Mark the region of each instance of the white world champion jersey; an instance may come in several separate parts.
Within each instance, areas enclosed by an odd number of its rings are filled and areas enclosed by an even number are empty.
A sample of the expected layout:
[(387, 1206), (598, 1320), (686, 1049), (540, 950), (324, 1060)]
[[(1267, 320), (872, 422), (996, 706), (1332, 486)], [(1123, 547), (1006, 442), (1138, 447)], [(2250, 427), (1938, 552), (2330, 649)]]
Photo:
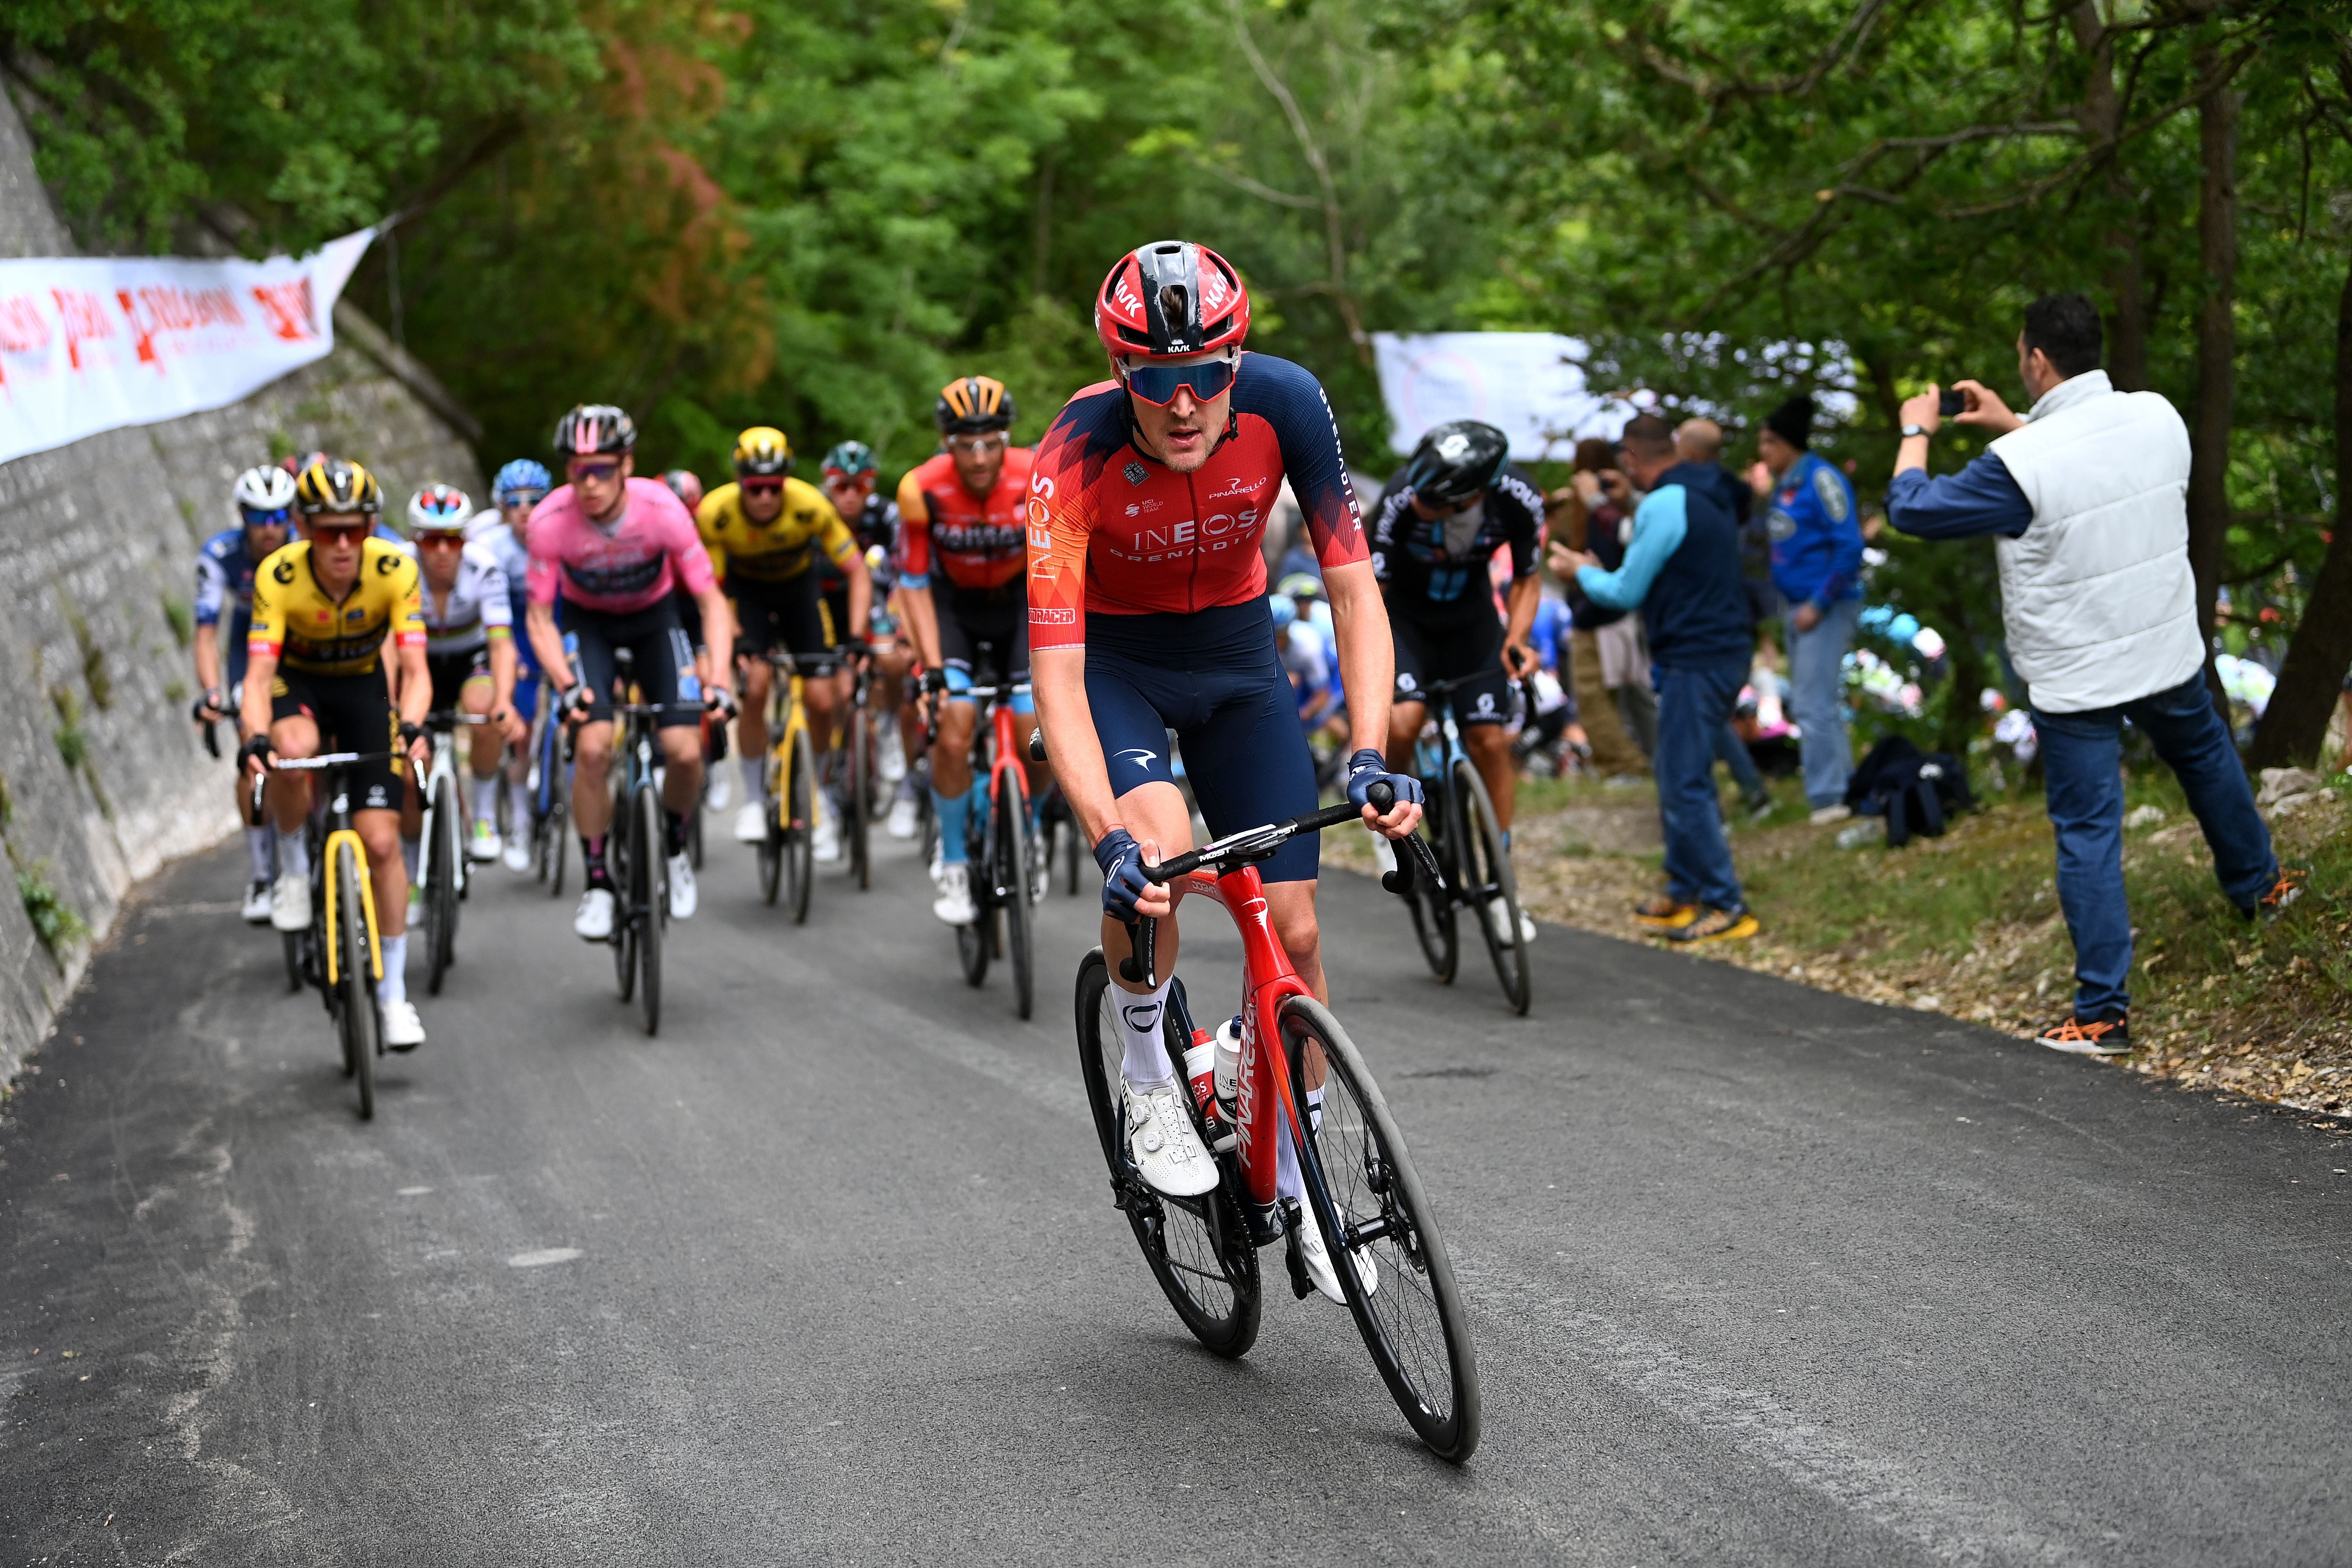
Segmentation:
[(424, 610), (427, 631), (426, 651), (430, 657), (471, 652), (485, 646), (492, 627), (512, 629), (513, 613), (509, 580), (495, 552), (483, 542), (468, 542), (461, 552), (456, 581), (446, 596), (436, 592), (429, 579), (423, 584)]

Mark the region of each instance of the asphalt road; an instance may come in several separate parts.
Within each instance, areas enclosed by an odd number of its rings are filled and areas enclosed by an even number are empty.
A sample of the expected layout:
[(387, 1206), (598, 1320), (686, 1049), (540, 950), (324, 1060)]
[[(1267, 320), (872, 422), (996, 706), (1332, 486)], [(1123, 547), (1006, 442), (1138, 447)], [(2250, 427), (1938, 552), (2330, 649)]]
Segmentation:
[[(478, 884), (425, 1048), (386, 1064), (377, 1121), (357, 1122), (316, 1000), (285, 994), (274, 940), (236, 922), (237, 854), (175, 868), (129, 915), (0, 1127), (0, 1563), (752, 1563), (833, 1562), (2320, 1563), (2351, 1561), (2352, 1325), (2352, 1145), (2273, 1114), (2173, 1093), (1933, 1016), (1893, 1012), (1670, 954), (1548, 928), (1533, 1018), (1513, 1019), (1477, 968), (1449, 990), (1427, 978), (1393, 901), (1344, 873), (1325, 889), (1335, 1000), (1387, 1088), (1445, 1223), (1470, 1302), (1487, 1399), (1485, 1445), (1465, 1470), (1431, 1460), (1408, 1436), (1339, 1307), (1289, 1299), (1272, 1263), (1265, 1333), (1240, 1365), (1193, 1349), (1149, 1279), (1108, 1194), (1075, 1071), (1067, 996), (1092, 903), (1054, 895), (1037, 1020), (1018, 1023), (1003, 980), (965, 989), (910, 852), (892, 845), (869, 894), (828, 879), (806, 929), (756, 903), (749, 855), (714, 844), (699, 919), (673, 930), (665, 1033), (648, 1041), (561, 908), (496, 867)], [(1238, 945), (1195, 920), (1183, 966), (1202, 1013), (1228, 990)]]

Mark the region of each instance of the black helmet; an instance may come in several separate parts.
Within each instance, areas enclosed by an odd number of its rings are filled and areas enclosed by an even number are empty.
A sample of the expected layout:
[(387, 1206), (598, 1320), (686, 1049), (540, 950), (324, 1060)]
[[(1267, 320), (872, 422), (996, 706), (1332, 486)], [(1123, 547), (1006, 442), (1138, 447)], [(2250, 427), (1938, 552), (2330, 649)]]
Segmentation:
[(323, 514), (380, 515), (382, 509), (381, 489), (373, 475), (360, 464), (323, 454), (316, 455), (294, 479), (295, 508), (307, 517)]
[(1509, 439), (1501, 429), (1476, 420), (1456, 420), (1436, 426), (1424, 434), (1407, 468), (1406, 481), (1419, 500), (1447, 507), (1491, 488), (1499, 480), (1509, 459)]
[(559, 456), (624, 455), (632, 451), (637, 437), (634, 423), (626, 413), (614, 405), (584, 405), (570, 409), (558, 424), (552, 444)]
[(935, 422), (943, 435), (961, 435), (1008, 430), (1017, 416), (1013, 397), (999, 380), (984, 376), (961, 377), (942, 388), (935, 407)]

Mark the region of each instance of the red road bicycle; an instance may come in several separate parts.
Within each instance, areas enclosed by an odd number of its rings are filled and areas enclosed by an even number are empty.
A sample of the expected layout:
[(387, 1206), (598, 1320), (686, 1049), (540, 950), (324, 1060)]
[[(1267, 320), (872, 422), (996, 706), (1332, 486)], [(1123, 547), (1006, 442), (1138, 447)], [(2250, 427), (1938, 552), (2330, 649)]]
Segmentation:
[[(1244, 953), (1238, 1089), (1230, 1121), (1196, 1078), (1189, 1100), (1202, 1144), (1216, 1152), (1223, 1182), (1200, 1198), (1164, 1195), (1145, 1184), (1128, 1153), (1120, 1097), (1122, 1037), (1104, 953), (1096, 948), (1079, 967), (1075, 1005), (1082, 1069), (1114, 1192), (1153, 1274), (1186, 1327), (1212, 1352), (1237, 1359), (1255, 1343), (1261, 1314), (1257, 1248), (1284, 1241), (1295, 1295), (1311, 1291), (1295, 1237), (1303, 1218), (1295, 1199), (1276, 1203), (1275, 1136), (1286, 1127), (1297, 1140), (1304, 1184), (1358, 1329), (1396, 1404), (1421, 1439), (1444, 1459), (1465, 1461), (1479, 1440), (1480, 1398), (1474, 1353), (1458, 1290), (1422, 1183), (1387, 1103), (1348, 1033), (1296, 973), (1274, 931), (1256, 865), (1294, 835), (1360, 820), (1357, 807), (1342, 804), (1282, 823), (1246, 830), (1145, 869), (1147, 877), (1223, 904), (1239, 930)], [(1194, 1031), (1181, 982), (1171, 987), (1162, 1036), (1174, 1068), (1209, 1036)], [(1427, 847), (1415, 836), (1383, 885), (1408, 893), (1415, 875), (1436, 879)], [(1134, 954), (1122, 964), (1129, 983), (1152, 983), (1155, 920), (1138, 921)], [(1301, 1116), (1315, 1089), (1322, 1091), (1320, 1116)]]

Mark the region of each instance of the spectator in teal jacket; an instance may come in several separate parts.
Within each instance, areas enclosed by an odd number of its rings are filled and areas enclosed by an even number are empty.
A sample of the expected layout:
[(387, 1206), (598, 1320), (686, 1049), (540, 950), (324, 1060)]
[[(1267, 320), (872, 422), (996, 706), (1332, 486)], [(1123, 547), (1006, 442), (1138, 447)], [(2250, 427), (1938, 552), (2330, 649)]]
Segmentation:
[(1815, 404), (1809, 395), (1791, 396), (1767, 417), (1758, 453), (1772, 478), (1759, 498), (1767, 503), (1773, 582), (1785, 604), (1791, 695), (1789, 711), (1801, 731), (1801, 752), (1807, 797), (1816, 822), (1833, 821), (1849, 814), (1844, 799), (1852, 764), (1843, 694), (1843, 662), (1853, 643), (1861, 608), (1863, 538), (1853, 488), (1843, 473), (1809, 450)]

